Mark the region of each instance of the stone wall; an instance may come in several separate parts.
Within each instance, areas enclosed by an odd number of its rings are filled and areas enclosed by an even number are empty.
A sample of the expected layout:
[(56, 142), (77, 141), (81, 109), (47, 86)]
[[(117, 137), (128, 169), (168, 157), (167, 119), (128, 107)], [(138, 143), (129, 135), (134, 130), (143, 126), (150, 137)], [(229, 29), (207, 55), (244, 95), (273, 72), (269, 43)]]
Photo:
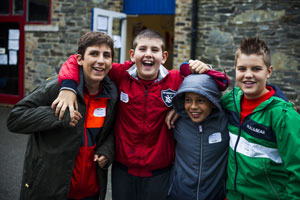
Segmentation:
[(122, 8), (122, 1), (118, 0), (89, 0), (85, 1), (79, 0), (52, 0), (51, 25), (32, 25), (25, 27), (25, 86), (25, 96), (39, 84), (49, 77), (55, 75), (59, 72), (60, 67), (65, 60), (67, 60), (68, 56), (75, 53), (77, 49), (77, 42), (80, 36), (86, 32), (91, 30), (91, 20), (92, 8), (95, 7), (120, 12)]
[[(300, 82), (299, 78), (300, 74), (300, 0), (290, 0), (286, 1), (278, 0), (252, 1), (238, 0), (198, 0), (198, 28), (197, 47), (196, 52), (197, 58), (207, 63), (211, 63), (219, 70), (225, 68), (232, 80), (234, 79), (234, 56), (236, 49), (244, 37), (259, 37), (267, 43), (271, 51), (274, 70), (271, 79), (268, 81), (279, 86), (291, 101), (295, 102), (299, 111), (300, 107)], [(173, 52), (179, 52), (174, 59), (174, 66), (178, 66), (184, 57), (189, 56), (187, 52), (181, 52), (181, 49), (190, 49), (190, 39), (185, 39), (184, 47), (176, 46), (178, 49)], [(185, 13), (185, 19), (191, 19), (191, 7), (183, 3), (182, 7), (176, 9), (176, 14), (175, 21), (185, 21), (179, 17)], [(186, 38), (190, 37), (191, 33), (188, 22), (183, 22), (185, 27), (176, 27), (175, 30), (179, 30), (175, 38), (181, 38), (181, 34)], [(177, 2), (183, 2), (184, 0), (177, 0)], [(180, 43), (180, 39), (174, 43)], [(178, 7), (182, 4), (177, 3)], [(233, 82), (232, 87), (236, 83)]]

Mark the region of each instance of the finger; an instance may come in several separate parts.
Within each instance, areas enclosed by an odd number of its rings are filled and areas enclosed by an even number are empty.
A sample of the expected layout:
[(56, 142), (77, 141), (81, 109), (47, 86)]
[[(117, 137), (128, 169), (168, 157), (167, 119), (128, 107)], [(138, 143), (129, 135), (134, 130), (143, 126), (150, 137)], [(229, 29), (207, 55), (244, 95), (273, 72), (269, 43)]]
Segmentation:
[(174, 116), (171, 120), (171, 127), (174, 128), (175, 127), (175, 123), (176, 121), (179, 117), (179, 116), (176, 112)]
[(60, 110), (59, 116), (59, 120), (62, 120), (67, 107), (65, 104), (64, 104)]
[(102, 162), (102, 161), (107, 159), (106, 156), (101, 155), (98, 160), (98, 161)]
[(98, 160), (99, 157), (96, 153), (94, 156), (94, 162)]
[(166, 118), (165, 117), (165, 122), (169, 130), (170, 128), (170, 120), (168, 114)]
[(190, 65), (195, 61), (191, 59), (188, 61), (189, 65)]
[(102, 168), (108, 163), (108, 159), (106, 159), (102, 161), (98, 161), (98, 165)]
[(76, 125), (77, 124), (71, 121), (69, 124), (70, 127), (75, 127)]
[(71, 120), (75, 118), (74, 106), (70, 105), (69, 107), (70, 115)]
[(75, 99), (75, 104), (74, 102), (75, 106), (75, 110), (79, 111), (78, 110), (78, 106), (77, 99)]
[(58, 116), (60, 112), (62, 104), (63, 103), (59, 102), (56, 107), (55, 112), (55, 116)]
[(56, 98), (51, 105), (51, 108), (54, 112), (55, 110), (55, 108), (58, 102), (58, 98)]

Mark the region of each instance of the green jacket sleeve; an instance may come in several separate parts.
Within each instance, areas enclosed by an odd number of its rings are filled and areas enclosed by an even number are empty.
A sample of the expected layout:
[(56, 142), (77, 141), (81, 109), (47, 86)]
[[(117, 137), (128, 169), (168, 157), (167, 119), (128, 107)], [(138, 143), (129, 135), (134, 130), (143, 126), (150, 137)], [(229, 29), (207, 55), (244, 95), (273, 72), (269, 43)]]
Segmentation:
[(300, 189), (299, 191), (300, 185), (300, 115), (292, 108), (288, 106), (282, 110), (281, 119), (277, 125), (277, 129), (276, 134), (278, 149), (284, 165), (289, 177), (289, 180), (286, 186), (286, 199), (299, 199), (300, 195)]
[(58, 95), (59, 91), (59, 87), (58, 82), (56, 77), (56, 81), (52, 80), (48, 81), (37, 88), (30, 94), (16, 104), (10, 113), (7, 120), (7, 126), (10, 131), (19, 133), (30, 134), (34, 132), (43, 131), (57, 128), (62, 127), (68, 127), (70, 119), (68, 112), (64, 115), (64, 119), (60, 121), (55, 115), (53, 110), (51, 109), (51, 105), (54, 100)]

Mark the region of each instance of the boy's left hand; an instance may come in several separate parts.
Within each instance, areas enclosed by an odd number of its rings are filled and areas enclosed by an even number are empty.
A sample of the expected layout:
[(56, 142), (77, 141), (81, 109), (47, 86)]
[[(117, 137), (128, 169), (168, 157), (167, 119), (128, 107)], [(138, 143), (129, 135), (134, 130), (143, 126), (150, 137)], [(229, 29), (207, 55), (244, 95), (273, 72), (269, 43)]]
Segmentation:
[(201, 74), (205, 72), (210, 69), (209, 66), (202, 62), (198, 60), (189, 60), (189, 65), (190, 69), (193, 74)]
[(108, 158), (106, 156), (102, 155), (101, 156), (97, 154), (95, 154), (94, 157), (94, 162), (97, 162), (100, 168), (106, 167), (105, 166), (108, 162)]

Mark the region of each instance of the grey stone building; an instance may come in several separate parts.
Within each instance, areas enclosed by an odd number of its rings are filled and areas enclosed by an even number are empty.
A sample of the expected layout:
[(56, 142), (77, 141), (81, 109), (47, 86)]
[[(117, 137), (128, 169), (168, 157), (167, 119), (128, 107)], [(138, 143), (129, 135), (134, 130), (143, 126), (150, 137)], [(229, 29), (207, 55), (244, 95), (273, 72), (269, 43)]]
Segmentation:
[[(169, 56), (167, 65), (169, 69), (178, 68), (181, 62), (188, 60), (192, 57), (214, 65), (216, 69), (221, 70), (225, 68), (234, 85), (234, 55), (237, 47), (243, 38), (257, 36), (266, 41), (271, 49), (274, 70), (270, 82), (278, 85), (288, 97), (300, 110), (300, 82), (298, 78), (300, 74), (300, 0), (267, 0), (263, 1), (243, 0), (173, 0), (155, 1), (157, 7), (148, 5), (148, 1), (126, 0), (48, 0), (49, 10), (49, 18), (46, 23), (30, 23), (28, 13), (23, 12), (23, 18), (19, 22), (20, 35), (19, 64), (19, 93), (14, 95), (18, 96), (17, 100), (26, 95), (47, 78), (57, 74), (63, 62), (72, 54), (76, 52), (77, 41), (80, 36), (93, 28), (93, 8), (98, 8), (110, 11), (125, 13), (125, 17), (121, 19), (113, 18), (112, 35), (121, 35), (126, 37), (115, 37), (122, 39), (123, 49), (117, 49), (117, 57), (115, 61), (122, 61), (122, 52), (129, 50), (135, 34), (144, 28), (152, 28), (158, 30), (166, 40)], [(15, 103), (2, 87), (7, 87), (0, 84), (0, 103)], [(17, 15), (13, 12), (7, 15), (3, 15), (0, 9), (0, 23), (8, 23)], [(26, 0), (35, 3), (35, 0)], [(1, 75), (4, 65), (0, 70)], [(104, 25), (98, 23), (99, 27)], [(158, 9), (167, 6), (162, 10)], [(0, 74), (0, 79), (4, 79)]]

